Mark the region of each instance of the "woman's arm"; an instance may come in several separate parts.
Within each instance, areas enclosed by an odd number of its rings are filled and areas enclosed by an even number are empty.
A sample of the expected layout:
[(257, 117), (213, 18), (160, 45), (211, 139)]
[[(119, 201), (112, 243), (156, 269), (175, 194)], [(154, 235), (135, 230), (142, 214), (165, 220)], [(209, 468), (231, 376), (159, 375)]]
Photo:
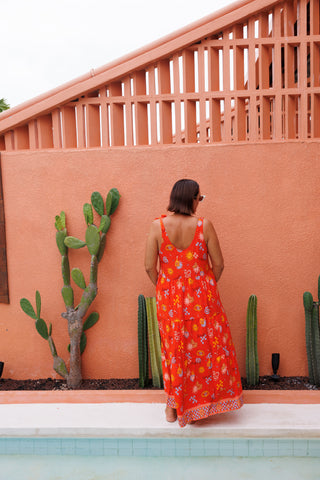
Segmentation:
[(158, 242), (158, 238), (159, 226), (157, 221), (152, 223), (147, 239), (145, 253), (145, 269), (149, 277), (154, 285), (157, 285), (158, 273), (157, 267), (159, 249)]
[(220, 278), (224, 268), (224, 262), (218, 238), (214, 228), (212, 224), (209, 220), (205, 219), (204, 222), (204, 234), (206, 245), (207, 243), (208, 252), (212, 265), (212, 269), (215, 276), (217, 283)]

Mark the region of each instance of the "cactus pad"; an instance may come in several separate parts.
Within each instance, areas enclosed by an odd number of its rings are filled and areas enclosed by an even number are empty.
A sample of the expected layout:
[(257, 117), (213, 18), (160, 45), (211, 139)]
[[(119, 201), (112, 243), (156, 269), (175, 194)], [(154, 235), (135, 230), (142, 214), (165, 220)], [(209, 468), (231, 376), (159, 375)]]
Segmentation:
[(67, 287), (70, 283), (70, 268), (68, 256), (64, 255), (66, 256), (62, 256), (61, 265), (62, 275), (64, 283), (64, 285), (67, 285)]
[(93, 213), (91, 204), (87, 203), (86, 202), (83, 206), (83, 211), (86, 223), (87, 223), (87, 225), (93, 224)]
[(71, 236), (69, 236), (65, 238), (64, 243), (66, 246), (71, 248), (76, 249), (82, 248), (87, 245), (86, 244), (86, 243), (81, 240)]
[(100, 193), (98, 192), (93, 192), (91, 196), (91, 199), (92, 205), (96, 212), (101, 216), (104, 214), (104, 202), (102, 197)]
[(98, 262), (100, 262), (103, 256), (105, 248), (106, 242), (106, 234), (102, 233), (100, 242), (100, 246), (99, 251), (97, 257)]
[(87, 342), (87, 338), (85, 333), (83, 331), (81, 336), (80, 343), (80, 352), (82, 355), (86, 347)]
[(39, 292), (40, 291), (36, 291), (36, 304), (37, 316), (38, 320), (40, 318), (41, 308), (41, 296)]
[(96, 226), (95, 225), (91, 225), (87, 227), (86, 234), (86, 244), (90, 254), (93, 255), (97, 255), (99, 251), (100, 245), (100, 235)]
[(74, 302), (74, 296), (72, 287), (68, 286), (64, 286), (61, 291), (64, 302), (67, 308), (68, 307), (72, 307)]
[(48, 340), (49, 336), (48, 329), (46, 323), (43, 319), (40, 318), (35, 322), (36, 328), (39, 334), (46, 340)]
[(99, 313), (95, 312), (92, 312), (87, 318), (84, 323), (83, 326), (83, 331), (87, 330), (95, 325), (99, 319)]
[(60, 217), (60, 216), (56, 215), (58, 216), (55, 216), (55, 226), (58, 231), (63, 230), (64, 228), (63, 222)]
[(103, 215), (101, 218), (101, 222), (98, 231), (103, 233), (107, 233), (110, 227), (111, 223), (111, 218), (107, 215)]
[(37, 320), (37, 316), (30, 302), (30, 301), (25, 298), (22, 298), (20, 301), (20, 305), (23, 311), (29, 316), (35, 320)]
[(68, 378), (68, 371), (66, 367), (65, 363), (62, 358), (61, 358), (56, 355), (54, 357), (53, 366), (54, 370), (61, 376), (66, 379)]
[(83, 273), (82, 272), (79, 268), (73, 268), (71, 274), (71, 276), (76, 285), (82, 289), (86, 289), (86, 285)]
[(62, 211), (60, 213), (60, 219), (62, 223), (64, 229), (65, 227), (66, 229), (66, 220), (65, 213), (66, 212)]
[(66, 246), (64, 243), (65, 238), (67, 237), (67, 233), (66, 229), (64, 229), (56, 232), (56, 243), (61, 254), (62, 255), (66, 255), (67, 251), (67, 247)]
[(106, 211), (107, 215), (112, 215), (115, 211), (119, 203), (120, 197), (120, 195), (118, 189), (114, 188), (112, 188), (109, 192), (106, 199)]

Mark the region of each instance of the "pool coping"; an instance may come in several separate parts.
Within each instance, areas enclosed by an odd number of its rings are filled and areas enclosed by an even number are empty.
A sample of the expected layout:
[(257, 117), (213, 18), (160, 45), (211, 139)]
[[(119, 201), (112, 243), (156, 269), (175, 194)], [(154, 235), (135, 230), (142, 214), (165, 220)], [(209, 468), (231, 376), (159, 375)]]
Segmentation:
[(142, 438), (157, 439), (161, 438), (229, 439), (295, 439), (295, 441), (311, 439), (320, 441), (320, 391), (248, 391), (243, 391), (244, 405), (240, 410), (214, 416), (181, 429), (176, 423), (172, 424), (165, 422), (164, 407), (166, 399), (165, 392), (158, 390), (60, 390), (56, 391), (0, 391), (0, 438), (49, 438), (53, 439), (66, 438)]
[(30, 404), (6, 404), (0, 405), (0, 439), (38, 438), (65, 439), (98, 438), (159, 439), (163, 438), (180, 439), (248, 439), (252, 438), (282, 440), (287, 439), (304, 440), (317, 440), (320, 452), (320, 410), (318, 405), (276, 404), (246, 404), (239, 410), (213, 416), (182, 428), (176, 423), (168, 423), (165, 419), (163, 403), (118, 403), (106, 403), (74, 404), (70, 403)]
[[(0, 391), (0, 404), (47, 403), (128, 403), (165, 403), (166, 399), (165, 392), (158, 390), (63, 390), (37, 391), (15, 390), (13, 391)], [(243, 390), (244, 403), (249, 404), (269, 403), (286, 404), (320, 404), (320, 391), (312, 390)]]

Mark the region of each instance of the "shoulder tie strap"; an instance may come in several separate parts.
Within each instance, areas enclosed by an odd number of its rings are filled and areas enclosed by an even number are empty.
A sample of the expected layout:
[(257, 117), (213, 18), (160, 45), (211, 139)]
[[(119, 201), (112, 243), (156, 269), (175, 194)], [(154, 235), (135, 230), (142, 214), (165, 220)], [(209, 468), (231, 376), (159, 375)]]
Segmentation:
[(163, 219), (162, 218), (166, 216), (164, 215), (163, 214), (160, 218), (160, 220), (161, 230), (164, 235), (165, 231), (165, 228), (163, 223)]

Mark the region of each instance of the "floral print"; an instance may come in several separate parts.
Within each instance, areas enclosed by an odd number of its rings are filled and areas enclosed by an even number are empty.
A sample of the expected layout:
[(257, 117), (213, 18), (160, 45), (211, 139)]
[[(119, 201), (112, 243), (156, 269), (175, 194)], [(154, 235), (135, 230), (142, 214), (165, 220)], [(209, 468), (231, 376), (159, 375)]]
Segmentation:
[(221, 303), (214, 275), (208, 261), (208, 254), (203, 232), (203, 219), (199, 217), (195, 234), (191, 245), (185, 249), (178, 249), (170, 242), (161, 217), (160, 221), (163, 241), (159, 252), (160, 262), (160, 269), (157, 285), (157, 312), (161, 339), (164, 388), (168, 398), (167, 405), (177, 409), (178, 422), (182, 427), (195, 420), (240, 408), (243, 404), (241, 380), (228, 322), (225, 312)]

